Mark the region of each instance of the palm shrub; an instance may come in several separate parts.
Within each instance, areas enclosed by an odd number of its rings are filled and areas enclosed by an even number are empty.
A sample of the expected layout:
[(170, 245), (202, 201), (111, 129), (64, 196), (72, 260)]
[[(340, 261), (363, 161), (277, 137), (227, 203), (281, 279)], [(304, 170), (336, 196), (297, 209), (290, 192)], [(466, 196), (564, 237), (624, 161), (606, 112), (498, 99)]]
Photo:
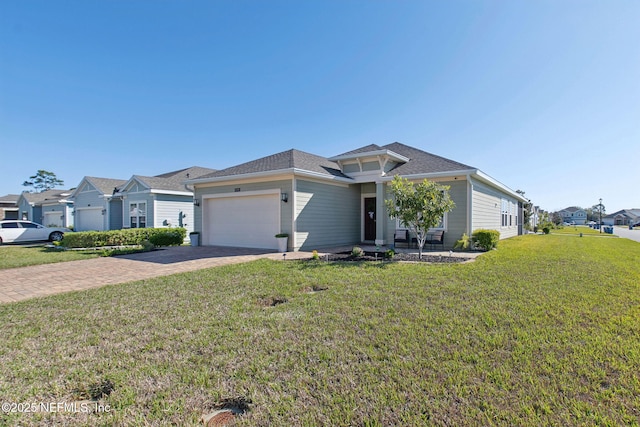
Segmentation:
[(470, 249), (471, 241), (470, 237), (465, 233), (464, 232), (460, 239), (456, 242), (453, 248), (455, 250), (466, 251)]

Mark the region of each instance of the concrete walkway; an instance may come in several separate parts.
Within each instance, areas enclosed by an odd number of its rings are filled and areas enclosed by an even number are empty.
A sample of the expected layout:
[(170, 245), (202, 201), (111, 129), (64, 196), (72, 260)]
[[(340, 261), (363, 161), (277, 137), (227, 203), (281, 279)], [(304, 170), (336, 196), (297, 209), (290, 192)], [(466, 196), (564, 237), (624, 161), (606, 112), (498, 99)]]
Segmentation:
[(165, 248), (151, 252), (113, 257), (102, 257), (84, 260), (57, 263), (1, 270), (0, 275), (0, 303), (12, 302), (64, 292), (89, 289), (111, 284), (123, 283), (207, 268), (247, 262), (262, 258), (278, 260), (287, 259), (307, 259), (313, 255), (308, 252), (288, 252), (284, 258), (282, 253), (254, 249), (219, 247), (197, 247), (182, 246)]
[(615, 226), (613, 230), (614, 234), (620, 237), (625, 238), (636, 241), (636, 242), (640, 242), (640, 229), (635, 229), (629, 230), (627, 226)]

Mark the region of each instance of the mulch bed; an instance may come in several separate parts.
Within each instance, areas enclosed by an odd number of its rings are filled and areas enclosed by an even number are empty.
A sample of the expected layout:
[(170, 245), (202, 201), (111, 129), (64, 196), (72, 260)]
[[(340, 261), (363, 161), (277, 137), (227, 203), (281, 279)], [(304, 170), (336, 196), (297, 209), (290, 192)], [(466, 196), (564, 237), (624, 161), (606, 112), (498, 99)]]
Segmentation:
[(396, 253), (392, 259), (384, 258), (384, 252), (378, 252), (376, 258), (376, 252), (365, 252), (364, 256), (358, 257), (351, 256), (351, 252), (340, 252), (342, 253), (330, 254), (326, 257), (322, 256), (320, 260), (353, 262), (371, 261), (398, 262), (417, 262), (440, 263), (460, 263), (472, 259), (458, 256), (450, 256), (431, 255), (427, 253), (423, 253), (422, 258), (418, 258), (418, 254), (412, 254)]

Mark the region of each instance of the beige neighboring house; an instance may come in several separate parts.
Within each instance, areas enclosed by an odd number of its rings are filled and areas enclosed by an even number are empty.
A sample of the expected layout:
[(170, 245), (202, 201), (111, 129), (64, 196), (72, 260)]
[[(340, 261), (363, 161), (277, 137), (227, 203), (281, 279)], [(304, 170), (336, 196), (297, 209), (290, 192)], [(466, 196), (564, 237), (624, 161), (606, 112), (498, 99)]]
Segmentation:
[(19, 214), (18, 211), (18, 200), (20, 196), (16, 194), (9, 194), (4, 196), (0, 197), (0, 220), (18, 219)]
[(640, 222), (640, 209), (624, 209), (608, 215), (602, 218), (605, 225), (634, 225)]

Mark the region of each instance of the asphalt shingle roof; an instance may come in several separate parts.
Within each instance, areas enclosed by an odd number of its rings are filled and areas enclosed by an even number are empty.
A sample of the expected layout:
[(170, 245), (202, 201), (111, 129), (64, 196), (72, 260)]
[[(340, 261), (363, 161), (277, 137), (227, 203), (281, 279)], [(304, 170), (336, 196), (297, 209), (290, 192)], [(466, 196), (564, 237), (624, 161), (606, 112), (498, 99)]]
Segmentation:
[(582, 209), (578, 207), (572, 206), (573, 207), (568, 207), (562, 210), (563, 211), (569, 212), (573, 213), (579, 210), (583, 210)]
[(384, 148), (379, 146), (375, 144), (371, 144), (366, 146), (353, 150), (343, 153), (334, 157), (346, 156), (363, 153), (383, 150)]
[(19, 195), (15, 194), (8, 194), (4, 196), (1, 196), (0, 198), (0, 202), (7, 203), (14, 203), (18, 201)]
[[(292, 149), (275, 154), (200, 176), (201, 179), (233, 176), (282, 170), (298, 169), (317, 173), (329, 176), (351, 179), (350, 177), (342, 173), (339, 164), (324, 157)], [(376, 151), (388, 150), (410, 159), (405, 163), (401, 163), (391, 170), (389, 174), (411, 175), (476, 169), (476, 168), (396, 142), (383, 146), (372, 144), (344, 153), (336, 157), (360, 154)]]
[(101, 192), (104, 194), (112, 194), (115, 188), (118, 188), (123, 185), (127, 182), (127, 180), (93, 177), (86, 177), (87, 182), (88, 181)]
[(184, 181), (188, 179), (195, 179), (215, 171), (214, 169), (193, 166), (191, 167), (151, 177), (135, 175), (133, 176), (150, 188), (156, 190), (179, 191), (189, 191), (185, 188)]
[(283, 170), (288, 170), (294, 168), (331, 176), (340, 177), (349, 179), (350, 178), (342, 173), (338, 164), (323, 157), (297, 150), (293, 149), (268, 156), (208, 174), (199, 178), (212, 178), (247, 174)]
[(447, 172), (476, 169), (477, 168), (439, 156), (396, 142), (393, 143), (383, 146), (383, 148), (394, 152), (410, 159), (408, 162), (400, 164), (391, 170), (387, 175), (410, 175), (430, 173)]
[(51, 189), (38, 193), (23, 192), (22, 194), (25, 199), (30, 203), (41, 203), (46, 201), (50, 201), (61, 200), (71, 195), (72, 190)]

